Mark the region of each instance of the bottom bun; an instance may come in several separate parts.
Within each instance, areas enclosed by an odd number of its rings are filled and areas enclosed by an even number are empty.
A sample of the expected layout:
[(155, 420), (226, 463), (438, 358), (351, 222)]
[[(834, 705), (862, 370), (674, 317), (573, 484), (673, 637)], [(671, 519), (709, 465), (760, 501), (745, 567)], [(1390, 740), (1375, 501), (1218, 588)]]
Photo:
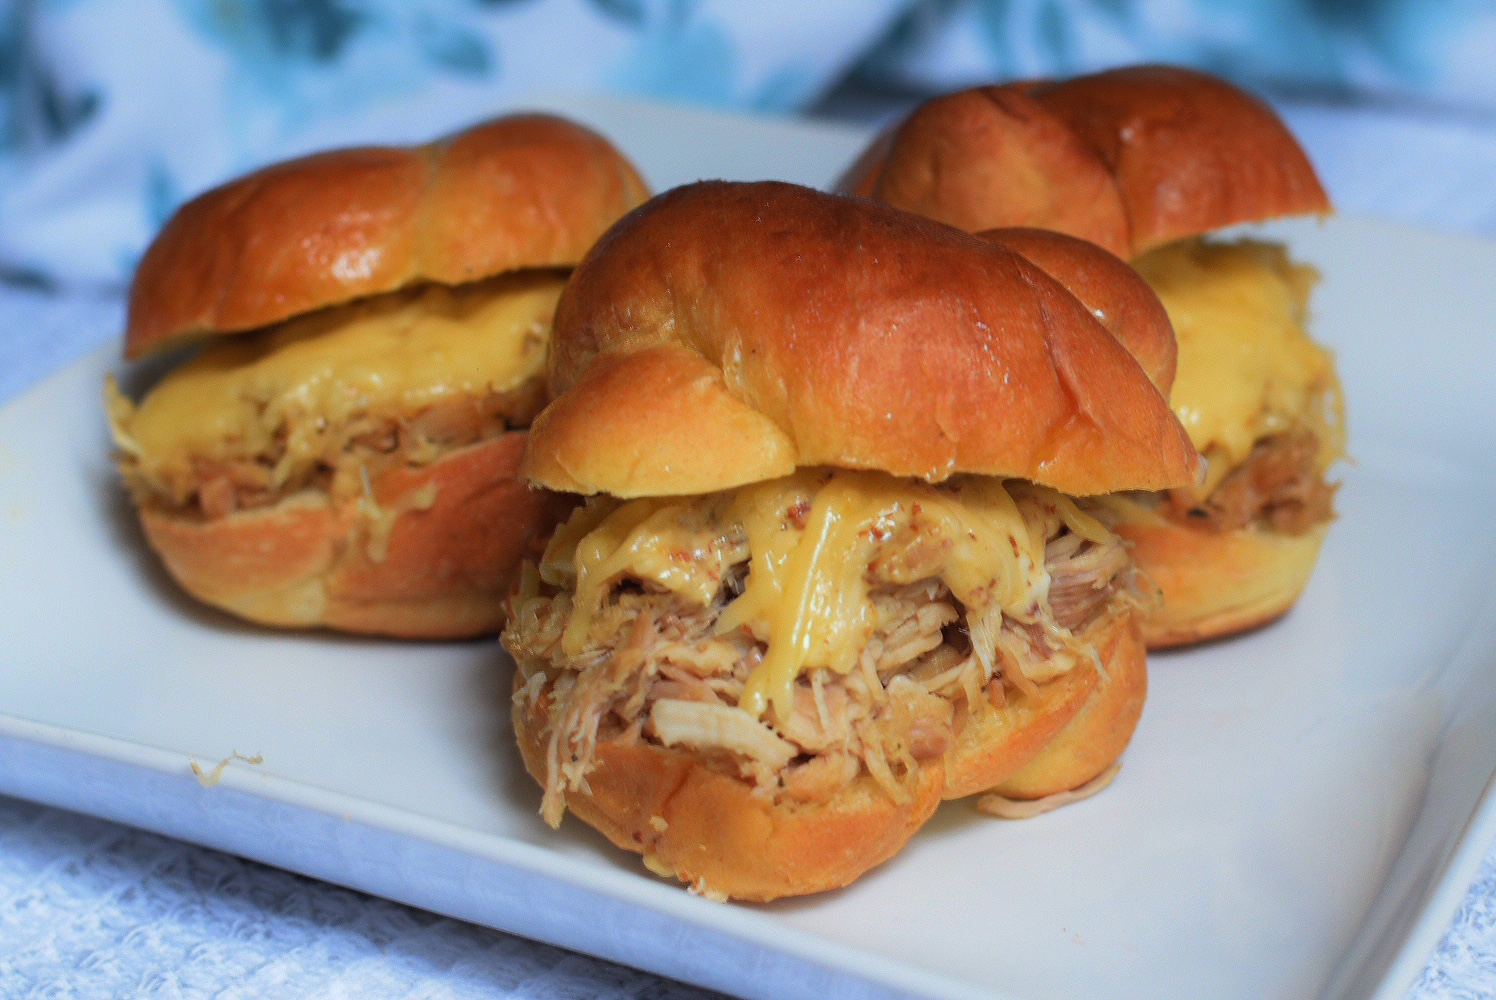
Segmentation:
[(558, 496), (529, 488), (515, 477), (527, 435), (512, 432), (453, 452), (427, 467), (391, 469), (370, 483), (375, 509), (356, 500), (336, 507), (323, 492), (305, 491), (271, 506), (207, 521), (146, 508), (139, 511), (146, 537), (176, 581), (195, 598), (253, 622), (280, 627), (326, 627), (348, 632), (426, 639), (464, 638), (497, 631), (503, 624), (505, 594), (520, 563), (564, 515), (569, 504)]
[(1115, 531), (1131, 544), (1134, 561), (1162, 590), (1163, 604), (1144, 624), (1144, 638), (1150, 649), (1168, 648), (1228, 636), (1271, 622), (1286, 613), (1306, 588), (1328, 529), (1327, 523), (1297, 536), (1251, 527), (1220, 533), (1181, 524), (1148, 511), (1115, 524)]
[(1136, 728), (1146, 695), (1146, 649), (1136, 613), (1106, 618), (1084, 637), (1096, 647), (1106, 672), (1104, 678), (1091, 663), (1083, 663), (1030, 694), (1010, 694), (1001, 709), (984, 702), (980, 711), (960, 724), (945, 759), (946, 779), (945, 798), (954, 799), (991, 791), (1011, 799), (1036, 799), (1075, 789), (1100, 775), (1122, 754)]
[[(700, 755), (639, 742), (627, 745), (604, 741), (597, 745), (594, 769), (587, 776), (587, 789), (566, 792), (568, 808), (622, 849), (640, 853), (650, 870), (682, 880), (704, 895), (759, 902), (841, 888), (898, 852), (935, 811), (941, 800), (943, 774), (939, 761), (921, 768), (908, 802), (897, 805), (870, 776), (863, 774), (826, 802), (806, 804), (772, 801), (753, 794), (750, 784), (712, 768)], [(513, 722), (524, 765), (539, 784), (545, 785), (549, 698), (530, 698), (528, 711), (516, 706)]]

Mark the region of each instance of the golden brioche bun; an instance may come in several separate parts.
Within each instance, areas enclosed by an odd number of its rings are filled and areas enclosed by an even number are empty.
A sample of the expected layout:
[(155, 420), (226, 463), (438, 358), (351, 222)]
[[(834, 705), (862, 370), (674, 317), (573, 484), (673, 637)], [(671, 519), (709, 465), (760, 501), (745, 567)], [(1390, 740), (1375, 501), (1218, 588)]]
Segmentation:
[(1164, 604), (1144, 623), (1144, 636), (1150, 649), (1166, 648), (1216, 639), (1268, 623), (1285, 614), (1306, 588), (1328, 529), (1327, 523), (1298, 536), (1251, 526), (1222, 533), (1186, 525), (1147, 511), (1115, 523), (1114, 530), (1132, 545), (1134, 558), (1163, 592)]
[(515, 477), (527, 435), (514, 431), (456, 451), (423, 468), (395, 468), (370, 481), (379, 508), (394, 518), (384, 534), (355, 501), (335, 508), (324, 493), (304, 492), (267, 507), (206, 521), (144, 507), (139, 511), (146, 537), (178, 584), (200, 600), (254, 622), (281, 627), (325, 626), (343, 631), (411, 638), (461, 638), (495, 631), (502, 625), (504, 597), (520, 560), (533, 552), (572, 505), (570, 500), (527, 487)]
[(1010, 693), (1001, 709), (984, 702), (979, 712), (961, 721), (945, 758), (945, 799), (957, 799), (992, 790), (1014, 799), (1035, 799), (1079, 787), (1106, 769), (1122, 754), (1135, 730), (1146, 693), (1146, 654), (1136, 613), (1106, 617), (1084, 637), (1096, 647), (1106, 672), (1104, 679), (1090, 663), (1081, 663), (1067, 673), (1040, 686), (1034, 694)]
[[(871, 145), (842, 181), (843, 188), (974, 231), (992, 226), (1030, 225), (1082, 237), (1128, 259), (1164, 243), (1245, 222), (1332, 211), (1330, 204), (1303, 150), (1270, 108), (1224, 81), (1195, 71), (1166, 67), (1132, 67), (1056, 82), (1024, 82), (965, 91), (930, 101)], [(1272, 620), (1288, 609), (1307, 583), (1324, 531), (1299, 538), (1255, 529), (1218, 534), (1158, 520), (1126, 527), (1121, 533), (1138, 543), (1133, 557), (1165, 592), (1165, 604), (1144, 629), (1149, 647), (1183, 644), (1226, 635)]]
[(1276, 114), (1262, 102), (1214, 76), (1176, 67), (1139, 65), (1056, 82), (1030, 81), (963, 91), (928, 101), (873, 145), (841, 180), (838, 187), (971, 231), (1018, 225), (1049, 229), (1083, 238), (1127, 259), (1160, 244), (1241, 223), (1331, 211), (1330, 204), (1306, 155)]
[[(575, 271), (557, 307), (548, 373), (553, 400), (535, 421), (521, 474), (553, 490), (624, 497), (676, 495), (727, 489), (816, 465), (871, 469), (938, 482), (961, 472), (1028, 479), (1075, 495), (1193, 483), (1199, 459), (1148, 372), (1064, 284), (1015, 249), (870, 202), (784, 184), (707, 182), (675, 189), (629, 215), (604, 237)], [(1120, 301), (1146, 297), (1146, 287), (1128, 268), (1096, 268), (1091, 249), (1072, 241), (1046, 241), (1050, 264), (1078, 285), (1077, 274)], [(1122, 310), (1123, 340), (1158, 345), (1141, 353), (1161, 376), (1173, 337), (1161, 310)]]
[(1093, 243), (1052, 231), (1028, 228), (1009, 228), (984, 231), (976, 234), (1019, 253), (1061, 283), (1130, 352), (1166, 399), (1173, 386), (1177, 363), (1177, 343), (1164, 305), (1145, 283), (1132, 280), (1136, 272), (1124, 261)]
[(1147, 691), (1146, 652), (1139, 615), (1127, 615), (1102, 635), (1088, 637), (1095, 643), (1107, 674), (1065, 727), (1040, 752), (993, 787), (993, 791), (1008, 799), (1035, 800), (1077, 789), (1096, 778), (1113, 765), (1127, 747), (1141, 717)]
[[(515, 270), (574, 266), (605, 228), (648, 196), (635, 170), (605, 139), (574, 123), (546, 115), (516, 115), (482, 124), (426, 146), (344, 149), (274, 165), (219, 187), (182, 206), (146, 251), (131, 289), (125, 354), (133, 359), (180, 343), (260, 328), (300, 314), (424, 282), (465, 283)], [(176, 580), (193, 596), (252, 621), (283, 627), (325, 626), (346, 631), (416, 638), (458, 638), (495, 631), (502, 625), (504, 594), (519, 562), (552, 528), (565, 502), (527, 487), (514, 477), (526, 435), (512, 432), (448, 455), (426, 467), (388, 470), (370, 484), (383, 513), (372, 518), (352, 502), (339, 507), (323, 492), (307, 491), (265, 508), (208, 520), (145, 506), (139, 511), (147, 538)], [(413, 505), (412, 497), (435, 488), (434, 502)]]
[(603, 138), (581, 126), (553, 116), (532, 114), (495, 119), (425, 146), (342, 149), (273, 165), (217, 187), (180, 207), (142, 257), (131, 288), (125, 352), (130, 359), (189, 340), (262, 327), (298, 314), (426, 281), (459, 284), (517, 269), (573, 266), (614, 220), (646, 199), (649, 192), (630, 163)]
[[(774, 802), (752, 793), (752, 785), (710, 767), (699, 755), (640, 742), (629, 745), (600, 740), (586, 789), (566, 791), (567, 807), (621, 848), (641, 854), (652, 871), (673, 876), (705, 893), (752, 902), (841, 888), (896, 854), (934, 812), (941, 801), (942, 767), (938, 759), (922, 766), (907, 802), (897, 805), (869, 775), (862, 774), (827, 801), (811, 803)], [(514, 709), (513, 723), (525, 768), (542, 787), (546, 782), (546, 751), (549, 738), (549, 698), (541, 695)], [(515, 672), (516, 691), (523, 679)]]
[(920, 106), (906, 120), (881, 136), (838, 184), (839, 190), (871, 198), (972, 232), (993, 228), (1026, 226), (1053, 230), (1084, 238), (1120, 256), (1128, 256), (1131, 243), (1127, 212), (1114, 179), (1099, 155), (1067, 123), (1038, 103), (1022, 84), (966, 90), (938, 97)]

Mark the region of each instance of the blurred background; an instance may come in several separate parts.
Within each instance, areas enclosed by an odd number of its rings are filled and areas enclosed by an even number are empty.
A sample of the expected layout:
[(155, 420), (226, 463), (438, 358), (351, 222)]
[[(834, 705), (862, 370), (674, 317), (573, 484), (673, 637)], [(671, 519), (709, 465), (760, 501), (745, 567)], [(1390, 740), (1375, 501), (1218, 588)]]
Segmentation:
[(925, 96), (964, 85), (1022, 77), (1069, 75), (1142, 60), (1181, 63), (1220, 73), (1275, 102), (1304, 141), (1341, 208), (1496, 233), (1496, 3), (1486, 0), (727, 0), (0, 0), (0, 275), (33, 285), (121, 287), (150, 235), (181, 201), (237, 173), (288, 155), (353, 142), (420, 141), (542, 95), (598, 92), (765, 114), (805, 115), (881, 123)]

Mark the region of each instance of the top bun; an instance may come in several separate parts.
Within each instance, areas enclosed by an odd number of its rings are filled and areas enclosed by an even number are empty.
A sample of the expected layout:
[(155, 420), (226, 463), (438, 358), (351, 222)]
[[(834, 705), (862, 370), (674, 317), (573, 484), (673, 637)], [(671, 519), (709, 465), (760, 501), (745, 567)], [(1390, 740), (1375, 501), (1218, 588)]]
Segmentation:
[(599, 134), (555, 116), (532, 114), (499, 118), (424, 146), (340, 149), (270, 166), (209, 191), (182, 206), (165, 225), (140, 262), (131, 288), (125, 352), (130, 359), (186, 341), (256, 328), (309, 311), (427, 281), (458, 284), (522, 268), (573, 266), (615, 219), (648, 198), (648, 190), (630, 163)]
[[(627, 497), (707, 493), (788, 474), (799, 466), (830, 465), (940, 481), (961, 472), (1024, 478), (1073, 494), (1168, 488), (1193, 482), (1199, 459), (1160, 391), (1125, 342), (1157, 368), (1172, 368), (1172, 331), (1162, 310), (1120, 309), (1124, 335), (1116, 338), (1064, 283), (1114, 283), (1105, 304), (1147, 297), (1142, 280), (1121, 264), (1106, 273), (1077, 257), (1068, 268), (1041, 264), (1014, 248), (1024, 241), (980, 238), (885, 206), (781, 183), (708, 182), (675, 189), (630, 214), (601, 239), (574, 273), (557, 307), (550, 359), (551, 403), (534, 422), (521, 475), (553, 490)], [(1097, 249), (1057, 236), (1045, 248), (1058, 261), (1070, 247), (1092, 255)]]
[(1163, 243), (1233, 225), (1285, 216), (1329, 213), (1332, 208), (1306, 155), (1274, 111), (1252, 96), (1213, 76), (1181, 68), (1142, 65), (1056, 82), (1022, 82), (962, 91), (930, 100), (874, 143), (841, 180), (839, 188), (972, 231), (1009, 226), (1029, 226), (1069, 233), (1129, 258)]
[(1167, 313), (1159, 298), (1128, 264), (1095, 244), (1053, 231), (1021, 228), (987, 230), (978, 235), (1018, 253), (1059, 281), (1138, 361), (1147, 376), (1167, 399), (1176, 375), (1177, 345)]

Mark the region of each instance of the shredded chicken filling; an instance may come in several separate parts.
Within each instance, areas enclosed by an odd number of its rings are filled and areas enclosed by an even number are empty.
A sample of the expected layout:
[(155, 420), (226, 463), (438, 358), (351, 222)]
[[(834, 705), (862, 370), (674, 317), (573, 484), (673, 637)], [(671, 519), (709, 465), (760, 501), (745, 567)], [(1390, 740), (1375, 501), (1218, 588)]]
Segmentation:
[[(579, 617), (579, 588), (572, 574), (543, 573), (527, 566), (503, 640), (522, 671), (515, 710), (542, 714), (549, 724), (543, 816), (554, 826), (564, 813), (566, 790), (585, 789), (599, 743), (644, 743), (693, 749), (710, 765), (752, 784), (754, 794), (792, 802), (823, 801), (865, 773), (892, 799), (906, 801), (923, 762), (942, 757), (960, 720), (986, 703), (999, 705), (1084, 664), (1101, 665), (1086, 634), (1102, 620), (1155, 599), (1150, 584), (1137, 573), (1123, 544), (1066, 498), (1022, 484), (1012, 492), (1024, 527), (1039, 544), (1042, 557), (1024, 607), (963, 603), (938, 575), (907, 581), (897, 578), (923, 548), (949, 548), (948, 539), (900, 524), (863, 550), (858, 572), (866, 586), (869, 626), (845, 672), (827, 662), (812, 665), (794, 678), (790, 711), (753, 711), (748, 696), (775, 639), (756, 620), (736, 623), (732, 610), (761, 568), (784, 575), (788, 559), (759, 561), (740, 522), (717, 521), (714, 545), (670, 546), (669, 559), (684, 571), (707, 568), (708, 588), (664, 587), (655, 574), (619, 573), (608, 580), (594, 608)], [(572, 546), (583, 552), (596, 531), (606, 534), (608, 501), (593, 500), (558, 531), (552, 548)], [(803, 534), (812, 517), (801, 499), (782, 507), (780, 532)], [(718, 513), (731, 505), (704, 503)]]
[(190, 456), (184, 471), (166, 476), (152, 474), (137, 455), (121, 447), (117, 457), (123, 479), (135, 502), (211, 519), (270, 505), (308, 488), (340, 499), (365, 495), (378, 475), (392, 467), (428, 465), (460, 448), (497, 437), (511, 429), (526, 426), (543, 405), (543, 382), (536, 377), (516, 391), (438, 403), (408, 418), (361, 416), (348, 423), (324, 427), (318, 453), (287, 468), (286, 429), (278, 430), (269, 448), (247, 457)]
[(1317, 436), (1307, 429), (1260, 439), (1244, 462), (1232, 469), (1204, 501), (1197, 500), (1190, 490), (1178, 490), (1167, 493), (1161, 509), (1174, 520), (1222, 532), (1236, 530), (1257, 522), (1284, 534), (1301, 535), (1334, 518), (1334, 497), (1339, 485), (1328, 482), (1320, 460), (1321, 445)]

